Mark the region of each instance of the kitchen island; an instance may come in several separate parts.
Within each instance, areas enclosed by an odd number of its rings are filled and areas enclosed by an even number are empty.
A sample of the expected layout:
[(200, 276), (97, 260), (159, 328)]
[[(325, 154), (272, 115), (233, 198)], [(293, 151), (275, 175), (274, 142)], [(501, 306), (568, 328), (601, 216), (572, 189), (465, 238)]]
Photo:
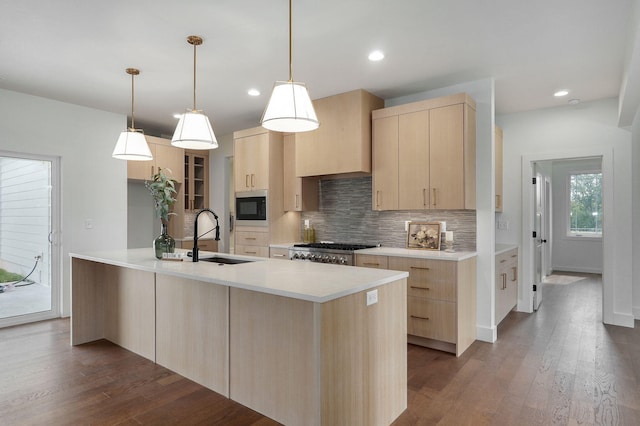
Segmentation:
[(100, 339), (107, 339), (282, 423), (289, 425), (355, 424), (388, 425), (407, 408), (406, 272), (251, 258), (252, 262), (235, 265), (185, 261), (157, 261), (149, 248), (72, 255), (72, 292), (71, 343), (76, 345)]

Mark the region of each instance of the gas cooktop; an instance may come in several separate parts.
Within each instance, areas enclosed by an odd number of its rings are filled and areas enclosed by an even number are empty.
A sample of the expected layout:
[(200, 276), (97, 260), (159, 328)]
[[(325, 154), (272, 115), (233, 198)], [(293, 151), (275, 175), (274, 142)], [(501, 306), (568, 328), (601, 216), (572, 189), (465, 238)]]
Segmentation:
[(319, 249), (344, 250), (348, 251), (364, 249), (378, 247), (375, 245), (358, 244), (346, 243), (331, 243), (322, 242), (318, 243), (308, 243), (294, 244), (294, 247), (306, 248)]

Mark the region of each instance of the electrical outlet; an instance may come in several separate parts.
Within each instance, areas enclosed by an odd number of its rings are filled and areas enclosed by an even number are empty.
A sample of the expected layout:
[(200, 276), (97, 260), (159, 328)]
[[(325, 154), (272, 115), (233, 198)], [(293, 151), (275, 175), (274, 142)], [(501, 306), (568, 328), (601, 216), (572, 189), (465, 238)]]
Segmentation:
[(378, 293), (377, 289), (376, 289), (366, 293), (366, 305), (369, 306), (377, 303), (378, 301)]
[(405, 221), (404, 225), (405, 231), (408, 231), (409, 227), (409, 223), (412, 221)]
[(84, 222), (85, 228), (86, 229), (92, 229), (93, 227), (93, 223), (92, 219), (85, 219), (85, 224)]
[(504, 220), (499, 220), (497, 223), (497, 229), (502, 230), (508, 230), (509, 228), (509, 222)]

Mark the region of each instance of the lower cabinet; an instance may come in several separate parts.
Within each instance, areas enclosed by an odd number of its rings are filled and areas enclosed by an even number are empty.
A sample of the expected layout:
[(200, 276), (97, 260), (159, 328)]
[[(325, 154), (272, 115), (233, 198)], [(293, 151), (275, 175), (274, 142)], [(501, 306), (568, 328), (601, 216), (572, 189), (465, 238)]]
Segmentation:
[(280, 247), (270, 247), (269, 250), (269, 257), (271, 258), (283, 260), (289, 260), (289, 250), (288, 248)]
[(497, 255), (495, 259), (496, 280), (495, 301), (495, 323), (497, 326), (517, 304), (518, 278), (518, 249), (514, 248), (506, 252)]
[(407, 287), (407, 324), (408, 342), (414, 344), (455, 353), (458, 357), (476, 340), (476, 257), (460, 260), (444, 260), (356, 254), (356, 266), (391, 269), (408, 272)]
[(237, 227), (235, 231), (235, 246), (234, 250), (235, 254), (269, 258), (269, 229), (266, 227), (262, 228), (254, 227)]

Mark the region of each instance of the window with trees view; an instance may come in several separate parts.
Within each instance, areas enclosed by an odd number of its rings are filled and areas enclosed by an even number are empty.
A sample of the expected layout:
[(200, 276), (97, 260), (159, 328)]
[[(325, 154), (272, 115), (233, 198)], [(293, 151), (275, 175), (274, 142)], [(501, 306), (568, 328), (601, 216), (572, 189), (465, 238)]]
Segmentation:
[(602, 233), (603, 214), (602, 205), (602, 173), (588, 172), (590, 173), (577, 173), (569, 175), (569, 191), (570, 195), (569, 224), (569, 236), (584, 237), (601, 237)]

